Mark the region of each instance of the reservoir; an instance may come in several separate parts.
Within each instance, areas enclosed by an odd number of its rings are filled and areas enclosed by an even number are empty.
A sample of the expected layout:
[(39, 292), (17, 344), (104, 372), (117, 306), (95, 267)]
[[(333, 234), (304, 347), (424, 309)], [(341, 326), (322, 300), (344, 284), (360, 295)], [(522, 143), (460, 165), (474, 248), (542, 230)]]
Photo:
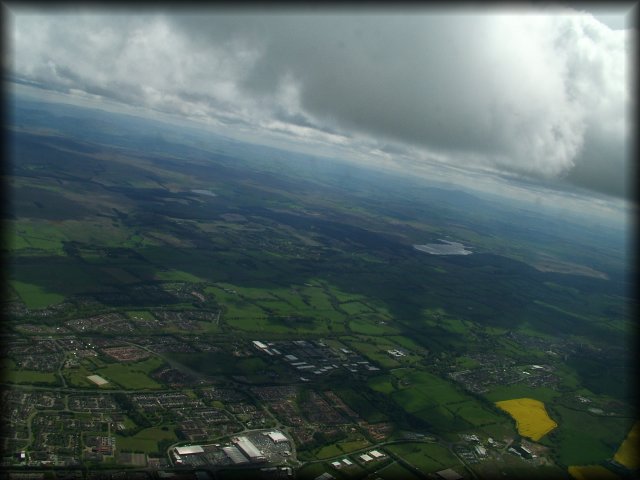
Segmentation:
[(434, 255), (468, 255), (474, 253), (466, 248), (464, 245), (460, 243), (441, 239), (439, 241), (444, 243), (438, 243), (419, 245), (412, 245), (417, 250)]
[(213, 196), (213, 197), (217, 196), (216, 194), (207, 190), (199, 189), (192, 189), (191, 192), (204, 195)]

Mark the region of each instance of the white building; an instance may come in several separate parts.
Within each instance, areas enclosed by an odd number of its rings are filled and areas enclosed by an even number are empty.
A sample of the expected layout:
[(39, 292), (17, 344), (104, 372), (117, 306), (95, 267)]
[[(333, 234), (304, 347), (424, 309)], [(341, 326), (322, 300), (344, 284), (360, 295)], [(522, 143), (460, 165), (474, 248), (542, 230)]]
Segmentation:
[(235, 446), (227, 446), (222, 449), (226, 456), (235, 464), (245, 464), (250, 462)]
[(176, 447), (175, 450), (176, 454), (181, 456), (188, 455), (196, 454), (200, 454), (204, 453), (204, 451), (202, 447), (198, 445), (192, 445), (194, 446), (190, 446)]
[(288, 439), (282, 432), (278, 431), (273, 431), (268, 433), (268, 437), (275, 443), (288, 442)]
[(266, 461), (266, 458), (263, 454), (247, 437), (243, 436), (239, 436), (232, 440), (236, 447), (249, 458), (250, 461), (255, 463), (260, 462)]

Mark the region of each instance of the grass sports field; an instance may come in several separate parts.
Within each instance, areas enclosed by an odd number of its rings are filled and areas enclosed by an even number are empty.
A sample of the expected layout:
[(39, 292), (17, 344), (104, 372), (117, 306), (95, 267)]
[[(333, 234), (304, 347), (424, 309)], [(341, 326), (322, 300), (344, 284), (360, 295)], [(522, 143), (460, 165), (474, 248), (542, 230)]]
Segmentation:
[(557, 423), (550, 418), (542, 402), (528, 398), (521, 398), (496, 402), (496, 405), (507, 412), (516, 420), (518, 432), (522, 435), (530, 438), (536, 441), (558, 426)]
[(158, 443), (163, 440), (168, 440), (177, 441), (177, 437), (171, 428), (164, 430), (161, 428), (154, 427), (145, 429), (130, 437), (118, 436), (117, 439), (118, 449), (122, 451), (125, 450), (137, 452), (152, 453), (158, 452)]
[(459, 462), (455, 456), (445, 447), (437, 444), (417, 443), (407, 443), (403, 444), (389, 446), (388, 449), (393, 455), (413, 465), (424, 474), (435, 472), (444, 469), (458, 466)]
[(95, 373), (110, 381), (115, 383), (126, 389), (153, 389), (162, 388), (162, 385), (158, 383), (148, 376), (150, 372), (162, 365), (163, 361), (157, 357), (153, 357), (143, 361), (127, 364), (110, 364), (103, 368), (96, 369)]

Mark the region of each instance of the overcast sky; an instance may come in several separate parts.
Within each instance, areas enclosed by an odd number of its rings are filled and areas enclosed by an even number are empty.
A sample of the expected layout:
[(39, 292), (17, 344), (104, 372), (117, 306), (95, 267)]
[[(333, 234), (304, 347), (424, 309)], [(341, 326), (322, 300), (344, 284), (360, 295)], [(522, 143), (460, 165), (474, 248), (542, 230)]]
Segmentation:
[(572, 7), (443, 10), (439, 8), (271, 11), (232, 10), (118, 11), (10, 8), (7, 24), (9, 46), (4, 53), (12, 77), (75, 96), (122, 103), (144, 110), (165, 112), (207, 123), (212, 127), (302, 145), (411, 169), (417, 165), (442, 163), (459, 168), (472, 168), (572, 184), (617, 197), (628, 196), (632, 93), (630, 63), (633, 31), (623, 15), (632, 5), (618, 4), (608, 10), (592, 8), (589, 14), (576, 2)]

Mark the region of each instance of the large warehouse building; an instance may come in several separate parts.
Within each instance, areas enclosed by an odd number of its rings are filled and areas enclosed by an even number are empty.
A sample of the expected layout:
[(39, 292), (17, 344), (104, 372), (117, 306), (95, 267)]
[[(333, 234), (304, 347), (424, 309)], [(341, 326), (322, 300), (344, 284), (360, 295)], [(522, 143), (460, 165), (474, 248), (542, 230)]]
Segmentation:
[(278, 431), (273, 431), (268, 433), (268, 437), (275, 443), (288, 442), (288, 439), (282, 432)]
[(249, 463), (249, 460), (234, 446), (228, 446), (222, 448), (227, 457), (230, 458), (233, 464), (242, 464)]
[(185, 456), (204, 453), (203, 447), (196, 445), (193, 446), (175, 447), (172, 452), (176, 464), (182, 464), (184, 460), (183, 461), (183, 457)]
[(266, 461), (266, 457), (263, 454), (246, 436), (240, 436), (233, 439), (232, 441), (238, 449), (239, 449), (248, 457), (251, 462), (256, 463), (262, 462)]
[(175, 449), (176, 453), (180, 455), (184, 455), (197, 454), (205, 453), (202, 447), (198, 445), (192, 445), (194, 446), (176, 447)]

